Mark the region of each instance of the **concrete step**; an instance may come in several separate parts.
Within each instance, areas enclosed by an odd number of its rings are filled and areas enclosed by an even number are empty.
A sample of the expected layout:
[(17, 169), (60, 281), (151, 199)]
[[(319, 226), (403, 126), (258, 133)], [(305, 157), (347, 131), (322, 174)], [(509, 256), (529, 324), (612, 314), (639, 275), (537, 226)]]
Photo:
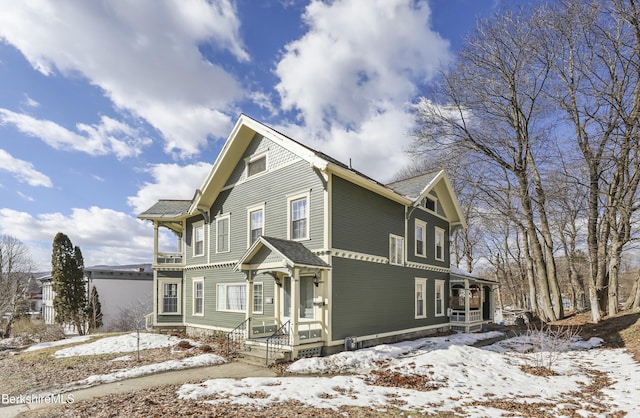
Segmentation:
[(272, 352), (272, 356), (275, 358), (270, 358), (269, 364), (267, 365), (266, 360), (266, 349), (262, 347), (254, 347), (248, 346), (244, 349), (239, 351), (239, 360), (246, 363), (258, 365), (265, 366), (271, 365), (276, 363), (285, 362), (290, 360), (290, 352), (286, 351), (280, 351), (275, 353), (275, 357)]

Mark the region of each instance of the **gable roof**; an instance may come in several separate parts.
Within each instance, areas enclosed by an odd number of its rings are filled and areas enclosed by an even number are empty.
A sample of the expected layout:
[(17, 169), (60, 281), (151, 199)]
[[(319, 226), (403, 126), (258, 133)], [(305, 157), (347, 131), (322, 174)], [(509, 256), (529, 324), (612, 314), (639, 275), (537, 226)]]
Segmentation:
[(241, 114), (214, 163), (210, 172), (200, 188), (196, 189), (193, 201), (161, 200), (138, 217), (142, 219), (178, 218), (209, 210), (247, 148), (256, 134), (263, 136), (309, 163), (310, 167), (326, 175), (330, 173), (346, 179), (351, 182), (407, 206), (416, 205), (429, 191), (434, 190), (438, 195), (448, 220), (454, 225), (466, 227), (464, 217), (448, 177), (443, 170), (392, 183), (387, 186), (325, 154), (311, 148), (244, 114)]
[(242, 270), (242, 265), (246, 264), (250, 264), (253, 258), (262, 248), (266, 248), (274, 255), (282, 261), (282, 267), (294, 267), (321, 268), (330, 268), (330, 266), (301, 243), (297, 241), (286, 240), (272, 237), (260, 236), (239, 260), (233, 270)]

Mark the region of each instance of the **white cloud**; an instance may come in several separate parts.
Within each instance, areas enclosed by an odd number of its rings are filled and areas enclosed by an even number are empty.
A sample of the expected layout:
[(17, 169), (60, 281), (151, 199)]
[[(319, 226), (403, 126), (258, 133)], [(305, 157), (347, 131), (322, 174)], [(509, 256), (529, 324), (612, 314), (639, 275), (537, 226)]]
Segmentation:
[(407, 136), (413, 124), (410, 106), (420, 92), (420, 87), (434, 76), (439, 65), (450, 59), (449, 43), (430, 28), (430, 10), (426, 1), (398, 0), (340, 0), (329, 2), (314, 0), (307, 7), (304, 18), (309, 30), (303, 37), (286, 45), (284, 55), (274, 71), (280, 80), (276, 88), (280, 95), (283, 109), (297, 112), (303, 125), (296, 137), (346, 162), (352, 156), (356, 168), (383, 182), (390, 179), (394, 171), (403, 167), (408, 161), (404, 151), (410, 140)]
[(102, 89), (115, 105), (145, 119), (162, 133), (169, 149), (178, 149), (183, 156), (193, 155), (206, 144), (208, 134), (225, 138), (233, 122), (218, 109), (228, 108), (233, 101), (243, 96), (243, 89), (234, 77), (220, 66), (204, 59), (198, 48), (203, 43), (230, 53), (241, 63), (249, 59), (239, 35), (240, 24), (233, 3), (228, 0), (209, 2), (202, 0), (144, 0), (133, 2), (81, 2), (66, 0), (51, 2), (37, 0), (28, 2), (0, 2), (0, 36), (21, 51), (34, 68), (47, 75), (57, 70), (66, 75), (80, 74)]
[(134, 156), (139, 154), (144, 146), (150, 144), (150, 139), (141, 137), (136, 130), (121, 122), (105, 116), (101, 117), (100, 125), (89, 125), (80, 123), (76, 125), (77, 132), (72, 131), (51, 121), (37, 119), (29, 115), (0, 108), (0, 125), (12, 125), (23, 133), (40, 139), (48, 145), (55, 149), (67, 150), (83, 152), (92, 155), (104, 155), (113, 153), (119, 158)]
[(151, 207), (158, 199), (192, 199), (197, 188), (201, 187), (212, 167), (210, 163), (199, 162), (199, 163), (183, 166), (176, 164), (157, 164), (149, 166), (146, 170), (153, 178), (153, 182), (145, 182), (136, 195), (128, 197), (128, 204), (134, 208), (135, 213), (140, 213)]
[(29, 96), (30, 95), (25, 94), (25, 98), (23, 102), (26, 106), (35, 108), (40, 106), (40, 103), (35, 100)]
[(59, 213), (46, 213), (35, 216), (28, 213), (5, 208), (0, 209), (0, 234), (7, 234), (15, 237), (30, 247), (34, 260), (42, 270), (50, 269), (51, 244), (55, 235), (59, 232), (67, 234), (74, 244), (81, 248), (86, 266), (100, 264), (119, 265), (144, 262), (151, 263), (153, 254), (153, 230), (151, 225), (124, 213), (109, 209), (93, 207), (87, 209), (72, 209), (70, 216)]
[(51, 179), (46, 175), (36, 170), (31, 163), (14, 157), (4, 150), (0, 148), (0, 170), (9, 171), (18, 181), (23, 182), (35, 187), (40, 186), (49, 188), (53, 187)]

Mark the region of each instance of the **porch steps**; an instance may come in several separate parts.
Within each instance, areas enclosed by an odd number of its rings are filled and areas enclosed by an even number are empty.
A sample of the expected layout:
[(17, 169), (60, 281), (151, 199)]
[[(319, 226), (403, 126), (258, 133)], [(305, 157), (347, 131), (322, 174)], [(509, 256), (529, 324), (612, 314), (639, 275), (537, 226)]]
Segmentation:
[(275, 354), (275, 358), (270, 359), (269, 364), (266, 363), (266, 347), (248, 344), (245, 343), (244, 348), (238, 352), (238, 360), (247, 363), (266, 367), (278, 363), (290, 361), (291, 353), (283, 350), (279, 351)]

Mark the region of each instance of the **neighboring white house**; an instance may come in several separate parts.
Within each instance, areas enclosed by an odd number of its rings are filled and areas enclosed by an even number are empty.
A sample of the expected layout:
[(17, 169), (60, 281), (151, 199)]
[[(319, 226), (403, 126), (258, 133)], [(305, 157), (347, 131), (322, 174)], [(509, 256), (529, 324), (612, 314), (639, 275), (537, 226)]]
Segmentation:
[[(153, 311), (152, 295), (153, 291), (153, 273), (151, 269), (139, 268), (93, 267), (86, 268), (84, 276), (87, 286), (87, 295), (91, 295), (91, 289), (95, 287), (99, 295), (103, 317), (103, 326), (106, 330), (116, 321), (122, 310), (127, 310), (142, 305), (147, 307), (149, 313)], [(55, 293), (52, 288), (52, 276), (48, 275), (39, 279), (42, 284), (42, 313), (45, 324), (55, 324), (55, 312), (53, 304)]]

